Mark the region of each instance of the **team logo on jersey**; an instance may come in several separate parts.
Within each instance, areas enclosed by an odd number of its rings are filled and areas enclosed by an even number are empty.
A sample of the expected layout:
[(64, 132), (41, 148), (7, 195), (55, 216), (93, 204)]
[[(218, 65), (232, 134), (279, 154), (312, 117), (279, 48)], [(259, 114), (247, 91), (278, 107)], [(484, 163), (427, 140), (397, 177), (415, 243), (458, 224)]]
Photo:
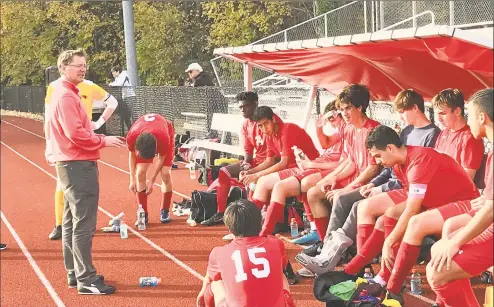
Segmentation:
[(260, 135), (256, 135), (255, 140), (256, 146), (259, 147), (264, 145), (264, 140)]

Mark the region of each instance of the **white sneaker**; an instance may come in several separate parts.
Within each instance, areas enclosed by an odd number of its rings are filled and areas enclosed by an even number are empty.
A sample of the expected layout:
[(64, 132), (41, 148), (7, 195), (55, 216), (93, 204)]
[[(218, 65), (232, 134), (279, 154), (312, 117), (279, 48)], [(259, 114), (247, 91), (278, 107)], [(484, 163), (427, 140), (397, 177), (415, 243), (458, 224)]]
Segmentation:
[(223, 240), (228, 242), (233, 240), (234, 238), (235, 240), (235, 236), (231, 233), (230, 233), (226, 235), (222, 238)]

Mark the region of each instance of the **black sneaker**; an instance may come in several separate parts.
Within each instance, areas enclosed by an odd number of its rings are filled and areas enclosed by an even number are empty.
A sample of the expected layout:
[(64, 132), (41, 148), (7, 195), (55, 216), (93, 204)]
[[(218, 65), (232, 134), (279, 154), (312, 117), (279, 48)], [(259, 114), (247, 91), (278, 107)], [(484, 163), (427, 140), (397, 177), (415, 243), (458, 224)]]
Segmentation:
[(314, 257), (318, 255), (321, 251), (323, 246), (323, 242), (321, 241), (320, 241), (313, 244), (307, 248), (302, 250), (302, 252), (306, 255), (310, 257)]
[(222, 212), (217, 212), (210, 218), (201, 222), (201, 225), (212, 226), (219, 224), (223, 224), (223, 219), (224, 213)]
[(49, 239), (53, 240), (57, 240), (61, 239), (62, 235), (62, 227), (61, 225), (57, 225), (52, 231), (49, 235)]
[[(68, 278), (68, 284), (69, 288), (76, 288), (77, 286), (77, 282), (76, 278), (72, 276)], [(98, 275), (97, 273), (96, 277), (97, 277), (99, 281), (103, 282), (104, 280), (104, 276), (102, 275)]]
[(7, 244), (0, 243), (0, 250), (5, 250), (7, 248)]
[(116, 288), (112, 286), (104, 284), (104, 282), (100, 280), (98, 280), (93, 283), (89, 285), (84, 285), (79, 287), (78, 289), (78, 293), (82, 295), (106, 295), (111, 294), (115, 292)]

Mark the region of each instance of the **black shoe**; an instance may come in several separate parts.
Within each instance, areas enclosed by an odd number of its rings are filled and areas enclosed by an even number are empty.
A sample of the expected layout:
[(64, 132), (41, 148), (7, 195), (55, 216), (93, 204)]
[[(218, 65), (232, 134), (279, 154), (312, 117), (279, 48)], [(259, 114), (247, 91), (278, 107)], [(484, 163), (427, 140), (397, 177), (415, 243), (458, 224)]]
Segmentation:
[(116, 289), (112, 286), (104, 284), (104, 282), (100, 280), (98, 280), (93, 283), (89, 285), (84, 285), (79, 287), (78, 289), (78, 293), (82, 295), (106, 295), (114, 293)]
[[(68, 278), (68, 284), (69, 288), (76, 288), (77, 286), (77, 281), (75, 277), (72, 276)], [(103, 282), (104, 280), (104, 276), (102, 275), (98, 275), (97, 273), (96, 277), (97, 277), (99, 281)]]
[(7, 244), (0, 243), (0, 250), (5, 250), (7, 248)]
[(320, 241), (313, 244), (307, 248), (302, 250), (303, 253), (310, 257), (314, 257), (318, 255), (321, 251), (323, 246), (323, 242), (321, 241)]
[(62, 227), (61, 225), (57, 225), (52, 231), (49, 235), (49, 239), (53, 240), (57, 240), (61, 239), (62, 235)]
[(201, 225), (212, 226), (219, 224), (223, 224), (223, 219), (224, 213), (222, 212), (217, 212), (210, 218), (201, 222)]

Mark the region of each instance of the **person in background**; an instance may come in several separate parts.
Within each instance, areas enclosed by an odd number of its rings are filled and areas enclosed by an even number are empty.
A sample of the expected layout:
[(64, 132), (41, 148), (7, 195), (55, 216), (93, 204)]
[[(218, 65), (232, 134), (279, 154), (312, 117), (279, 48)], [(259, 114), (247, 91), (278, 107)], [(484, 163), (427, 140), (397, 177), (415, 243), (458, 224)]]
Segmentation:
[(204, 72), (202, 66), (197, 63), (191, 63), (185, 71), (188, 75), (190, 80), (191, 80), (191, 84), (193, 87), (210, 86), (214, 86), (214, 84), (210, 76), (205, 72)]
[(115, 80), (109, 84), (109, 86), (122, 87), (122, 95), (123, 103), (118, 104), (117, 112), (124, 122), (127, 128), (130, 129), (132, 122), (131, 117), (131, 113), (129, 109), (129, 105), (132, 108), (136, 102), (136, 96), (134, 91), (130, 80), (127, 71), (123, 70), (120, 66), (114, 66), (111, 70), (113, 76)]
[(104, 284), (104, 277), (96, 274), (96, 270), (92, 262), (92, 242), (96, 227), (99, 196), (99, 185), (97, 161), (100, 157), (99, 150), (104, 147), (120, 147), (124, 145), (123, 138), (114, 136), (107, 136), (95, 134), (87, 113), (84, 108), (77, 85), (83, 82), (87, 68), (86, 59), (86, 53), (81, 49), (64, 51), (59, 55), (57, 63), (61, 76), (61, 81), (54, 86), (48, 107), (45, 111), (45, 120), (44, 129), (46, 141), (45, 157), (48, 163), (56, 163), (57, 177), (64, 195), (64, 213), (62, 229), (62, 241), (64, 262), (67, 273), (68, 284), (70, 288), (78, 287), (78, 293), (96, 295), (111, 294), (115, 292), (115, 287)]

